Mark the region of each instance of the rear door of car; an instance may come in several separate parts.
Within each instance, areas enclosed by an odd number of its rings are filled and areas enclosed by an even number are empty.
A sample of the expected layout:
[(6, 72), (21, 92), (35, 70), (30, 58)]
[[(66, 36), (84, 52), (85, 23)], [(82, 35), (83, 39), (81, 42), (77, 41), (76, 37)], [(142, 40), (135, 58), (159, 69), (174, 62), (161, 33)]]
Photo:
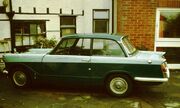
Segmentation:
[(84, 84), (86, 85), (91, 83), (91, 74), (90, 63), (91, 59), (90, 54), (91, 39), (82, 39), (76, 38), (74, 39), (66, 39), (62, 40), (62, 41), (51, 54), (46, 55), (43, 59), (43, 71), (41, 74), (42, 76), (55, 80), (59, 80), (63, 83), (68, 84), (66, 83), (77, 84)]

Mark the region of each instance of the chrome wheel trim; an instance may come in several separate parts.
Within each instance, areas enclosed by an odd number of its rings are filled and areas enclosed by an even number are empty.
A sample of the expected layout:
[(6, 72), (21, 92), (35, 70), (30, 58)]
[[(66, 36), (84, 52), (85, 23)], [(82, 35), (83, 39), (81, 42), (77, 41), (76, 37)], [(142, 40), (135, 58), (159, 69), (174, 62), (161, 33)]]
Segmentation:
[(110, 89), (113, 93), (118, 94), (124, 94), (128, 89), (128, 84), (126, 80), (120, 77), (117, 77), (113, 78), (110, 82)]
[(27, 77), (25, 73), (21, 71), (17, 71), (15, 72), (14, 72), (13, 76), (13, 80), (16, 85), (20, 87), (24, 86), (27, 82)]

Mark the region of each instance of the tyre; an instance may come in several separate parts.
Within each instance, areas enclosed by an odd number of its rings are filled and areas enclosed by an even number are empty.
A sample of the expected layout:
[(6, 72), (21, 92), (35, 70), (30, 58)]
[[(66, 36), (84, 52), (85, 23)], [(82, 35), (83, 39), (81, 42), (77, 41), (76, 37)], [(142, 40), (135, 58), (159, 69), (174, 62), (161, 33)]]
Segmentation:
[(132, 90), (133, 87), (131, 86), (133, 86), (132, 81), (127, 75), (116, 74), (114, 75), (109, 76), (106, 82), (106, 88), (109, 94), (110, 94), (117, 97), (124, 97), (130, 94)]
[(24, 70), (26, 69), (18, 68), (14, 70), (13, 70), (11, 74), (10, 73), (10, 77), (14, 87), (19, 88), (25, 88), (29, 86), (31, 81), (30, 82), (30, 77), (27, 71)]

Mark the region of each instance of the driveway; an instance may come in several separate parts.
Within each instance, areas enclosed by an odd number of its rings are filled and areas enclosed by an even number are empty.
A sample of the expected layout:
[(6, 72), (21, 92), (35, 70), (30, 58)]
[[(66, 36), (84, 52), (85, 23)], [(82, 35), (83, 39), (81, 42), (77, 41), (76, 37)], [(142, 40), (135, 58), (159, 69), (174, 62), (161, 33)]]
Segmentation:
[(136, 87), (132, 94), (128, 97), (124, 98), (117, 98), (109, 96), (108, 94), (101, 89), (93, 88), (89, 89), (85, 88), (84, 89), (74, 88), (64, 88), (52, 85), (47, 86), (39, 84), (31, 88), (25, 89), (16, 89), (12, 87), (11, 83), (7, 77), (3, 75), (0, 76), (0, 108), (180, 108), (180, 71), (171, 71), (171, 76), (170, 81), (166, 83), (158, 86), (149, 87), (145, 86), (140, 86)]

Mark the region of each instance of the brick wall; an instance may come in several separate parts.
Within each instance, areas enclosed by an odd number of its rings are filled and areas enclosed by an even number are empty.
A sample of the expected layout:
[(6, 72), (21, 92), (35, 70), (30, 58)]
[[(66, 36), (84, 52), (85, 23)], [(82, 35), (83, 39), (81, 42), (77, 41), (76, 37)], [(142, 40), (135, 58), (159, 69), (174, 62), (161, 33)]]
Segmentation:
[(156, 0), (117, 0), (117, 4), (118, 10), (117, 8), (118, 14), (118, 21), (117, 28), (118, 33), (121, 33), (129, 35), (130, 40), (132, 41), (135, 46), (141, 49), (143, 49), (154, 50), (155, 26), (155, 20), (157, 3)]

